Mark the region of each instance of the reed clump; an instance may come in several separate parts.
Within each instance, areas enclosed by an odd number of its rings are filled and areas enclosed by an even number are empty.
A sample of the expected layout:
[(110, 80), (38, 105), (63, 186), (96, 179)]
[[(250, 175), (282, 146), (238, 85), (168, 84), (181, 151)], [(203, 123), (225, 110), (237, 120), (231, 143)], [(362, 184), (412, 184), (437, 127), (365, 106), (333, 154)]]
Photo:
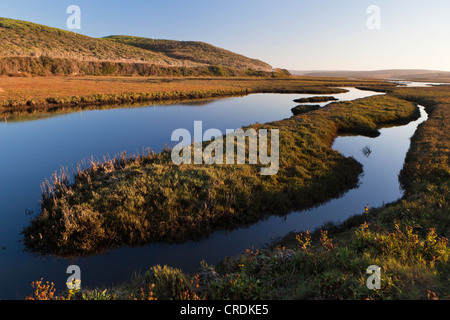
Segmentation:
[(318, 103), (323, 102), (334, 101), (338, 100), (338, 99), (332, 96), (314, 96), (316, 97), (303, 98), (295, 99), (294, 102), (301, 103)]

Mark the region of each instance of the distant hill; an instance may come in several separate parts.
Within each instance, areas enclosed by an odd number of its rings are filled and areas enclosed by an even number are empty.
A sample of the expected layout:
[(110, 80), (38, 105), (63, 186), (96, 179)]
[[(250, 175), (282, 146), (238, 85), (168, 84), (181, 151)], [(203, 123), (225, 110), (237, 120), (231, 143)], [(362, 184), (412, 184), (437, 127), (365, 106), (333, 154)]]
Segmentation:
[(252, 69), (260, 71), (271, 71), (272, 67), (268, 64), (259, 60), (249, 58), (221, 48), (216, 47), (207, 43), (194, 41), (181, 41), (154, 39), (127, 36), (111, 36), (103, 38), (114, 42), (128, 45), (163, 54), (174, 59), (186, 60), (195, 63), (211, 65), (220, 65), (238, 69)]
[[(227, 67), (245, 71), (250, 70), (268, 72), (272, 71), (272, 67), (264, 62), (246, 57), (205, 43), (197, 42), (161, 40), (153, 41), (149, 39), (127, 36), (116, 36), (104, 38), (94, 38), (64, 30), (24, 21), (5, 18), (0, 18), (0, 73), (28, 72), (35, 73), (70, 73), (75, 74), (88, 72), (93, 73), (106, 74), (125, 74), (129, 73), (152, 74), (155, 68), (150, 71), (150, 65), (166, 68), (179, 68), (175, 71), (164, 69), (165, 74), (175, 73), (180, 75), (191, 74), (191, 71), (187, 72), (185, 68), (198, 68), (204, 72), (219, 66)], [(233, 70), (225, 70), (225, 73), (233, 73)], [(223, 73), (220, 69), (218, 74)]]
[(433, 70), (409, 69), (389, 69), (385, 70), (365, 71), (347, 71), (343, 70), (331, 71), (302, 71), (290, 70), (291, 74), (298, 75), (316, 77), (330, 77), (347, 78), (370, 79), (398, 80), (421, 81), (435, 81), (450, 82), (450, 72)]

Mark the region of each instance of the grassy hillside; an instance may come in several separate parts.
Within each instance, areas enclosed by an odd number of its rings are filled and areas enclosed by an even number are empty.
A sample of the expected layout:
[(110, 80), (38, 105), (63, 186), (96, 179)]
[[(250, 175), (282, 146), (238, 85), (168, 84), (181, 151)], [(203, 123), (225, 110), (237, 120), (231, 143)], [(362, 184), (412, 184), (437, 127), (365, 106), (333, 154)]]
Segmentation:
[[(132, 37), (110, 37), (101, 39), (93, 38), (72, 32), (29, 22), (4, 18), (0, 19), (0, 74), (17, 74), (28, 73), (41, 75), (56, 74), (104, 75), (179, 76), (233, 76), (238, 75), (245, 76), (245, 74), (228, 69), (230, 68), (245, 71), (272, 71), (272, 67), (266, 63), (239, 55), (226, 50), (217, 48), (206, 43), (157, 40), (155, 46), (149, 39)], [(159, 69), (155, 70), (155, 66), (172, 69)]]
[(110, 36), (105, 38), (113, 42), (125, 44), (154, 52), (158, 52), (175, 59), (179, 59), (191, 61), (194, 63), (214, 65), (220, 65), (238, 69), (252, 69), (260, 71), (271, 71), (273, 67), (259, 60), (249, 58), (211, 45), (206, 43), (194, 41), (182, 41), (151, 39), (139, 37), (123, 36)]
[(74, 60), (89, 61), (144, 62), (149, 62), (160, 65), (175, 66), (194, 66), (198, 64), (171, 58), (163, 54), (101, 39), (94, 38), (59, 29), (24, 21), (16, 20), (5, 18), (0, 18), (0, 56), (5, 57), (38, 57), (45, 56), (53, 58), (62, 58)]

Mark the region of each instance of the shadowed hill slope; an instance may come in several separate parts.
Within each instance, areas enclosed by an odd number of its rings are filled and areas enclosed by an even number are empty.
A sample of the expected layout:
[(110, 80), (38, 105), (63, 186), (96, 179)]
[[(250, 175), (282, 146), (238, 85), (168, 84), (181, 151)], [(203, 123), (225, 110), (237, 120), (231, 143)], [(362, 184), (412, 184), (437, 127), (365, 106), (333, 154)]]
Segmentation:
[(213, 65), (220, 65), (238, 69), (252, 69), (260, 71), (271, 71), (272, 67), (268, 64), (259, 60), (249, 58), (215, 46), (203, 42), (191, 41), (158, 40), (139, 37), (125, 36), (111, 36), (104, 38), (116, 43), (120, 43), (164, 54), (174, 59), (178, 59), (190, 61), (194, 63)]

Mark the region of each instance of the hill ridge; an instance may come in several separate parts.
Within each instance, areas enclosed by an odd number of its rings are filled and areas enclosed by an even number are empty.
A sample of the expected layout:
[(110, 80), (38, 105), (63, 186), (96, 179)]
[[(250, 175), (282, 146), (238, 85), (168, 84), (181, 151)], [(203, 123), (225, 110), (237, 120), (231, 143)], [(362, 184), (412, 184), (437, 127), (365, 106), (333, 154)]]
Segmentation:
[[(26, 21), (0, 17), (0, 57), (24, 57), (37, 58), (46, 56), (50, 58), (100, 62), (99, 61), (130, 63), (149, 63), (166, 67), (195, 67), (215, 65), (216, 58), (209, 60), (202, 51), (202, 61), (188, 55), (184, 58), (180, 56), (176, 57), (173, 53), (169, 55), (164, 52), (168, 50), (155, 47), (156, 51), (129, 44), (108, 37), (102, 38), (95, 38), (65, 30)], [(259, 60), (253, 59), (204, 43), (204, 48), (216, 48), (214, 52), (222, 52), (225, 59), (228, 54), (230, 60), (236, 59), (235, 65), (223, 65), (239, 69), (252, 69), (264, 71), (271, 71), (271, 66)], [(172, 47), (181, 42), (172, 40), (163, 40), (170, 41)], [(188, 42), (184, 41), (182, 47), (186, 48), (186, 43), (202, 43), (200, 42)], [(142, 37), (125, 36), (133, 39)]]

